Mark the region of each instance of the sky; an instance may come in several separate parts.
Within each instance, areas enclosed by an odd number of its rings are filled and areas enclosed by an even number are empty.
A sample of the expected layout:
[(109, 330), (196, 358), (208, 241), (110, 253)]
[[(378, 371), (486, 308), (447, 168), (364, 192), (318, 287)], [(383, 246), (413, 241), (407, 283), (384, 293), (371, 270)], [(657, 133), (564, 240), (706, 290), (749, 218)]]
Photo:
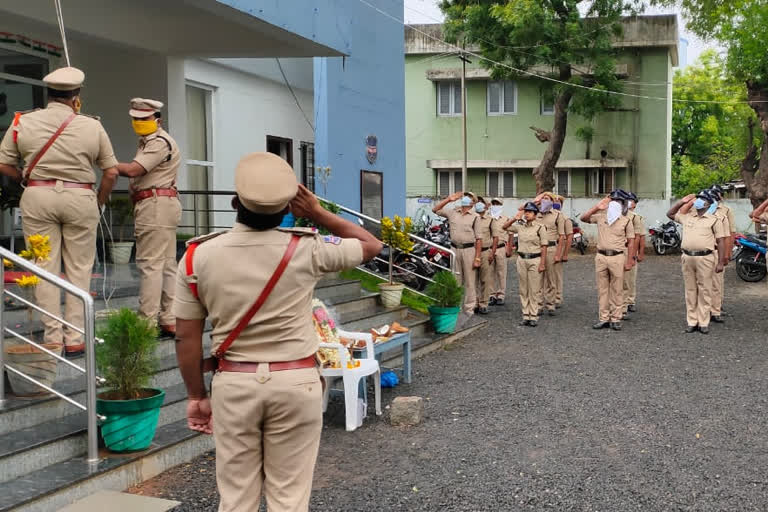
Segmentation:
[[(443, 16), (438, 6), (438, 0), (404, 0), (404, 21), (407, 23), (436, 23), (443, 20)], [(702, 41), (686, 30), (684, 21), (678, 13), (678, 18), (680, 25), (680, 37), (688, 40), (687, 58), (686, 60), (688, 64), (692, 64), (705, 49), (715, 46)], [(645, 14), (667, 14), (677, 12), (672, 8), (649, 8)], [(684, 60), (681, 55), (681, 63)]]

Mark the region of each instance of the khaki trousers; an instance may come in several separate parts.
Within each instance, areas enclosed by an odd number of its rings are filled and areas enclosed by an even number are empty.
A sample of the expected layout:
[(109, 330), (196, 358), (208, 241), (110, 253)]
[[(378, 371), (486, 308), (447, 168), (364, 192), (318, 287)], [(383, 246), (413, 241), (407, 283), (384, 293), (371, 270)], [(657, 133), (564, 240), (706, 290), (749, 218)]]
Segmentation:
[(562, 262), (561, 262), (554, 265), (555, 273), (555, 285), (556, 289), (555, 300), (555, 304), (558, 305), (562, 304), (563, 300), (563, 289), (564, 283), (563, 279), (564, 273), (564, 266)]
[(485, 250), (481, 252), (481, 265), (479, 269), (477, 269), (477, 284), (476, 289), (477, 297), (476, 301), (478, 307), (487, 308), (493, 287), (493, 278), (494, 280), (492, 265), (488, 260), (490, 250)]
[(712, 289), (715, 278), (716, 256), (712, 254), (705, 256), (689, 256), (682, 254), (682, 269), (685, 286), (685, 295), (687, 315), (687, 325), (692, 326), (708, 327), (711, 315)]
[(219, 512), (253, 512), (259, 510), (262, 492), (266, 498), (268, 511), (303, 512), (308, 510), (314, 469), (322, 430), (322, 387), (317, 369), (311, 368), (270, 372), (267, 363), (262, 363), (256, 373), (219, 372), (214, 375), (212, 386), (212, 406), (216, 455), (216, 470), (220, 501)]
[(624, 274), (623, 284), (624, 300), (624, 306), (623, 311), (625, 314), (628, 310), (628, 306), (636, 304), (636, 287), (638, 268), (639, 265), (635, 264), (630, 271), (625, 271)]
[(490, 295), (498, 299), (505, 299), (508, 268), (508, 259), (506, 255), (506, 247), (497, 250), (495, 260), (492, 266), (492, 273), (493, 285)]
[(539, 306), (541, 299), (541, 287), (543, 276), (538, 270), (541, 261), (540, 257), (529, 259), (523, 259), (518, 256), (516, 264), (519, 282), (519, 291), (521, 306), (523, 320), (538, 320), (539, 312)]
[(546, 265), (546, 269), (542, 277), (541, 287), (542, 291), (540, 304), (542, 309), (554, 310), (557, 299), (557, 291), (558, 267), (562, 265), (561, 263), (554, 264), (556, 250), (556, 246), (547, 246)]
[(624, 267), (626, 260), (626, 254), (622, 253), (614, 256), (607, 256), (598, 253), (595, 258), (597, 289), (598, 289), (599, 317), (599, 322), (620, 322), (623, 314), (624, 296), (623, 291)]
[(134, 208), (136, 247), (136, 263), (141, 278), (139, 296), (139, 314), (156, 322), (163, 326), (175, 325), (175, 318), (171, 312), (174, 296), (176, 269), (176, 230), (181, 218), (181, 204), (176, 197), (155, 196), (136, 203)]
[[(87, 189), (62, 188), (60, 181), (56, 187), (29, 187), (23, 192), (20, 204), (25, 239), (34, 234), (50, 235), (50, 260), (37, 263), (41, 267), (57, 276), (63, 272), (66, 279), (82, 290), (89, 291), (96, 249), (97, 229), (100, 215), (95, 192)], [(73, 347), (83, 343), (82, 335), (41, 313), (40, 317), (44, 327), (44, 342), (49, 343), (63, 343)], [(60, 289), (42, 280), (35, 288), (35, 299), (38, 306), (57, 316), (61, 317), (61, 293)], [(80, 329), (84, 326), (84, 313), (82, 300), (66, 293), (64, 319)]]
[[(720, 273), (715, 273), (713, 279), (712, 295), (711, 316), (720, 316), (722, 313), (722, 308), (724, 296), (724, 281), (725, 271)], [(719, 259), (719, 253), (716, 249), (715, 253), (716, 263)]]
[(464, 312), (472, 314), (477, 304), (476, 286), (477, 282), (477, 269), (473, 269), (473, 265), (475, 256), (475, 247), (467, 248), (454, 248), (456, 255), (456, 269), (460, 274), (461, 285), (465, 288), (464, 305)]

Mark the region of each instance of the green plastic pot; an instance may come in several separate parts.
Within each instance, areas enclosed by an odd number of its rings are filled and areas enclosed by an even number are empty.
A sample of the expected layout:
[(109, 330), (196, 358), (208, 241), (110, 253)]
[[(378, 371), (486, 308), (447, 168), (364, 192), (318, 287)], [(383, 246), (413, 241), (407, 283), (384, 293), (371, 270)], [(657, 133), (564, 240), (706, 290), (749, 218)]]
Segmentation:
[(158, 389), (148, 389), (156, 394), (145, 398), (130, 400), (109, 400), (100, 397), (107, 393), (101, 393), (97, 399), (97, 413), (107, 417), (101, 424), (101, 435), (107, 448), (111, 451), (119, 453), (146, 450), (154, 438), (159, 416), (160, 410), (165, 398), (165, 391)]
[(443, 307), (429, 306), (428, 309), (436, 333), (453, 333), (455, 329), (459, 312), (460, 312), (460, 307), (451, 307), (445, 308)]

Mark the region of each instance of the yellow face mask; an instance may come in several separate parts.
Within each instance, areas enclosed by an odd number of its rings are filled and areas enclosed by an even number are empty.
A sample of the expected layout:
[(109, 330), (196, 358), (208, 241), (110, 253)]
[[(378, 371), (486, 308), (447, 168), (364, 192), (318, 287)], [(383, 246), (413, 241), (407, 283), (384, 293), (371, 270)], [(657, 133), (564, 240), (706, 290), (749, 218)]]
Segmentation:
[(157, 120), (154, 119), (150, 120), (137, 120), (133, 119), (132, 124), (133, 128), (136, 134), (140, 136), (145, 136), (154, 133), (158, 128)]

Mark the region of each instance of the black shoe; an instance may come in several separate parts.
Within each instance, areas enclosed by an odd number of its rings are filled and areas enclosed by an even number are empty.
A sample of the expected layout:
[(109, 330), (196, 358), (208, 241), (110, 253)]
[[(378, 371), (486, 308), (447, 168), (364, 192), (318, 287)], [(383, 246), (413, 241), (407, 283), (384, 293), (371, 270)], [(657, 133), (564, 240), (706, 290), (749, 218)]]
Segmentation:
[(529, 324), (529, 320), (522, 320), (519, 324), (519, 326), (528, 326)]
[(607, 322), (599, 322), (595, 324), (594, 324), (592, 328), (597, 330), (600, 329), (604, 329), (609, 327), (611, 325)]
[(492, 306), (496, 305), (496, 298), (492, 296), (489, 300), (489, 305)]
[(74, 351), (65, 351), (63, 356), (67, 359), (74, 359), (79, 357), (85, 354), (85, 350), (78, 350)]
[(537, 327), (538, 323), (536, 320), (529, 320), (529, 324), (527, 324), (531, 327)]
[(559, 303), (555, 305), (556, 310), (557, 309), (561, 309), (562, 307), (562, 303)]
[(637, 311), (636, 306), (637, 305), (631, 304), (629, 305), (628, 306), (628, 312), (632, 312), (633, 313)]
[(624, 313), (622, 316), (622, 320), (625, 321), (629, 321), (630, 319), (630, 317), (628, 313)]
[(726, 322), (725, 321), (721, 316), (711, 316), (711, 321), (718, 324), (722, 324)]
[(692, 333), (698, 331), (698, 326), (687, 326), (687, 327), (684, 332), (687, 333)]
[(495, 305), (499, 306), (503, 306), (505, 303), (505, 301), (502, 297), (501, 299), (497, 298), (496, 300), (495, 298)]
[(699, 333), (706, 335), (709, 334), (709, 328), (704, 326), (699, 327)]
[(474, 314), (478, 313), (480, 308), (476, 306), (473, 311), (473, 313), (476, 313)]
[(486, 315), (490, 313), (486, 307), (480, 307), (477, 312), (482, 315)]
[(552, 317), (556, 316), (557, 312), (553, 309), (550, 310), (548, 310), (548, 314), (551, 318)]
[(613, 322), (610, 324), (610, 328), (615, 331), (620, 331), (622, 330), (622, 326), (620, 322)]

